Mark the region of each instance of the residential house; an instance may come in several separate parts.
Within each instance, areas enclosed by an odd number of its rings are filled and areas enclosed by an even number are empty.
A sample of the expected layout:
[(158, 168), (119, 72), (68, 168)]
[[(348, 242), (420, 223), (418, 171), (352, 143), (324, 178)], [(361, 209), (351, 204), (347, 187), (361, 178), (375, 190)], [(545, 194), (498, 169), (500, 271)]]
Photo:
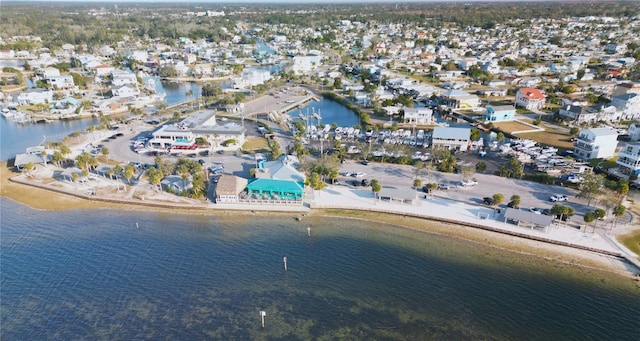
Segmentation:
[(432, 136), (432, 146), (434, 149), (441, 148), (460, 151), (465, 151), (468, 149), (470, 141), (470, 128), (442, 127), (435, 127)]
[(171, 175), (162, 179), (160, 183), (163, 190), (174, 193), (181, 193), (187, 191), (193, 187), (193, 183), (192, 183), (191, 179), (183, 180), (181, 175)]
[(636, 177), (640, 176), (640, 142), (629, 142), (623, 147), (619, 151), (616, 163), (619, 167), (619, 171), (623, 174), (632, 175)]
[(632, 93), (640, 94), (640, 83), (628, 82), (620, 82), (622, 83), (617, 83), (614, 88), (612, 93), (612, 97), (625, 94)]
[(587, 107), (578, 105), (567, 104), (560, 108), (558, 113), (561, 118), (567, 119), (578, 125), (585, 123), (595, 123), (597, 120), (597, 111), (591, 110)]
[(404, 119), (405, 123), (423, 125), (432, 124), (432, 118), (433, 110), (426, 108), (404, 108)]
[(516, 107), (523, 107), (530, 110), (539, 110), (543, 108), (545, 104), (545, 96), (539, 89), (533, 88), (521, 88), (516, 92), (515, 103)]
[(505, 105), (503, 106), (488, 106), (483, 114), (482, 119), (489, 122), (500, 122), (511, 121), (515, 120), (516, 110), (515, 106), (509, 105)]
[(441, 102), (445, 104), (448, 107), (453, 108), (472, 109), (478, 107), (480, 101), (478, 96), (468, 93), (464, 91), (452, 89), (445, 92), (440, 95)]
[(621, 112), (621, 119), (631, 120), (635, 119), (640, 118), (640, 94), (636, 93), (627, 93), (621, 95), (615, 96), (611, 98), (611, 104), (616, 107), (617, 110)]
[(104, 64), (102, 64), (94, 67), (95, 73), (96, 71), (96, 76), (107, 76), (111, 74), (115, 69), (113, 66)]
[(125, 84), (120, 86), (115, 86), (111, 89), (113, 97), (121, 97), (123, 98), (136, 97), (140, 95), (140, 92), (137, 86), (133, 86), (130, 84)]
[(47, 80), (51, 86), (56, 88), (59, 89), (69, 89), (75, 87), (75, 84), (72, 76), (70, 75), (65, 75), (61, 76), (55, 76), (47, 78)]
[(221, 175), (215, 187), (215, 196), (216, 200), (215, 202), (220, 204), (227, 203), (236, 203), (239, 201), (240, 195), (246, 188), (248, 183), (247, 179), (241, 177), (230, 175)]
[(44, 104), (53, 102), (53, 91), (46, 89), (31, 89), (31, 90), (19, 94), (17, 98), (19, 105), (25, 105)]
[(53, 77), (57, 77), (61, 75), (59, 69), (51, 67), (46, 67), (48, 68), (44, 68), (38, 71), (38, 74), (44, 79), (48, 79)]
[(610, 127), (605, 127), (603, 128), (593, 128), (580, 131), (578, 135), (574, 148), (574, 155), (580, 158), (585, 159), (612, 158), (615, 154), (617, 143), (618, 132)]
[(112, 80), (111, 82), (113, 86), (118, 87), (122, 86), (123, 85), (133, 85), (137, 84), (137, 78), (135, 74), (130, 73), (121, 71), (121, 72), (114, 71), (112, 74)]

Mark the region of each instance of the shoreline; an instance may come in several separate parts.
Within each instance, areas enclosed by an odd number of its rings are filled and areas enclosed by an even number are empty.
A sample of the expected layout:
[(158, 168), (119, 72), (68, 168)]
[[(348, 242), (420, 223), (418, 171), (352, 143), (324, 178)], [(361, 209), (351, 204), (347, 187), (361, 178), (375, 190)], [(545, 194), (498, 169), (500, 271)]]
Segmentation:
[[(306, 217), (337, 217), (345, 219), (359, 219), (365, 221), (375, 221), (398, 227), (477, 243), (497, 249), (588, 269), (596, 269), (628, 278), (632, 278), (637, 271), (634, 266), (623, 257), (585, 249), (577, 246), (553, 244), (547, 241), (512, 235), (453, 219), (430, 219), (400, 212), (382, 212), (374, 210), (331, 208), (321, 207), (310, 209), (305, 206), (283, 207), (262, 206), (242, 210), (243, 214), (291, 214), (291, 218), (302, 223)], [(26, 183), (13, 178), (21, 176), (7, 168), (7, 161), (0, 163), (0, 196), (39, 210), (100, 209), (125, 209), (131, 211), (176, 212), (185, 214), (214, 215), (237, 214), (241, 208), (224, 206), (213, 209), (205, 205), (189, 208), (177, 203), (164, 203), (149, 201), (123, 200), (91, 197), (59, 189), (53, 189), (49, 186)]]

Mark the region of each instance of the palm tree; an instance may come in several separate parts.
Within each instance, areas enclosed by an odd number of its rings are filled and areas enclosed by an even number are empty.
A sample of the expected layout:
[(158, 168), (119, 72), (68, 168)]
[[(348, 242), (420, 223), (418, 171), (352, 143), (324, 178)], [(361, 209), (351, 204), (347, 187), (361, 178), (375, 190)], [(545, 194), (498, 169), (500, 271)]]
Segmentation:
[(381, 185), (377, 179), (373, 179), (370, 184), (371, 185), (371, 189), (374, 195), (374, 204), (378, 196), (378, 194), (381, 190)]
[(110, 152), (108, 148), (107, 147), (103, 147), (102, 150), (102, 154), (105, 158), (108, 163), (108, 156)]
[(618, 220), (620, 216), (624, 215), (626, 211), (626, 207), (623, 205), (618, 205), (613, 208), (613, 212), (611, 213), (615, 216), (614, 225), (613, 224), (614, 228), (617, 223), (617, 219)]
[(40, 154), (40, 156), (42, 157), (45, 167), (47, 164), (47, 156), (48, 156), (47, 152), (43, 150)]

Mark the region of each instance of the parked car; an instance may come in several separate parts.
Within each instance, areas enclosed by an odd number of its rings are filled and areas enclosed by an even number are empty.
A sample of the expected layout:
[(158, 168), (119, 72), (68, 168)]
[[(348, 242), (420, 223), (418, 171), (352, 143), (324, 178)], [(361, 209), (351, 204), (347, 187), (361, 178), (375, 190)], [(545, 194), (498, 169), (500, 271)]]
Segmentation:
[(568, 197), (564, 195), (554, 195), (550, 197), (550, 201), (554, 202), (567, 201), (568, 199)]
[(542, 210), (538, 208), (534, 207), (530, 207), (529, 210), (531, 212), (537, 214), (542, 214)]
[(470, 179), (469, 179), (462, 181), (462, 186), (466, 186), (464, 187), (470, 186), (474, 186), (478, 184), (478, 182)]
[(438, 183), (438, 189), (446, 190), (450, 189), (450, 186), (448, 184), (444, 183)]
[(512, 201), (508, 203), (507, 206), (507, 207), (512, 208), (519, 209), (519, 206), (514, 204), (514, 202)]
[(365, 179), (362, 179), (361, 184), (362, 186), (366, 186), (365, 187), (370, 185), (370, 184), (369, 180)]
[(366, 173), (364, 172), (359, 172), (355, 173), (352, 173), (351, 176), (358, 178), (365, 177), (366, 175)]
[(361, 163), (363, 165), (369, 165), (370, 161), (366, 160), (362, 160)]
[(494, 201), (493, 197), (484, 197), (483, 200), (484, 203), (488, 205), (493, 205), (495, 203), (495, 199)]

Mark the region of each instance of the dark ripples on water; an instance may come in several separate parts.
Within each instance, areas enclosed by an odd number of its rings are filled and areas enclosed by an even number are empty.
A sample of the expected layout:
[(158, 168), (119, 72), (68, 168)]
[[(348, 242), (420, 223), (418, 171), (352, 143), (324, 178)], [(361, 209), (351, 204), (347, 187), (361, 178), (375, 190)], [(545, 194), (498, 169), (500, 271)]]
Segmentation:
[[(524, 340), (528, 339), (635, 340), (640, 319), (640, 293), (630, 285), (611, 285), (584, 276), (579, 277), (551, 275), (541, 267), (525, 265), (531, 260), (465, 242), (350, 220), (328, 219), (296, 222), (290, 217), (251, 215), (212, 217), (111, 211), (107, 210), (52, 212), (35, 211), (1, 198), (1, 340), (158, 339), (286, 340), (337, 339), (361, 340), (486, 339)], [(261, 329), (259, 311), (266, 311), (266, 327)], [(306, 223), (312, 224), (311, 239), (306, 236)], [(288, 256), (288, 272), (283, 270), (283, 256)]]

